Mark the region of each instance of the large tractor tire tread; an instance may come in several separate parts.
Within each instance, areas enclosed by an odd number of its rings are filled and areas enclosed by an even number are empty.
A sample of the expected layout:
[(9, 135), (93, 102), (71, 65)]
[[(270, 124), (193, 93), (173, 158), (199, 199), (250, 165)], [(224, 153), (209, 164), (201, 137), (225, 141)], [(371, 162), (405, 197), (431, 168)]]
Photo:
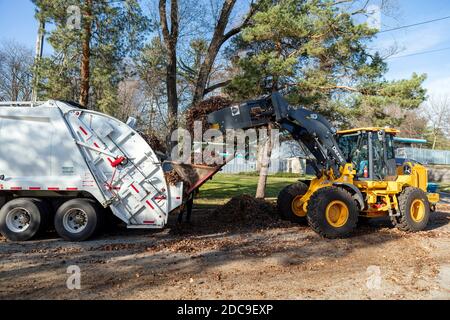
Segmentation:
[(288, 186), (283, 189), (279, 194), (277, 200), (277, 205), (278, 211), (282, 219), (290, 221), (296, 223), (306, 223), (306, 216), (302, 217), (294, 213), (292, 207), (292, 203), (297, 196), (302, 196), (306, 194), (308, 190), (308, 186), (302, 182), (298, 182)]
[[(406, 187), (403, 191), (398, 197), (399, 210), (400, 216), (396, 217), (391, 217), (391, 220), (395, 227), (402, 231), (409, 232), (416, 232), (424, 230), (427, 227), (430, 216), (430, 205), (427, 198), (425, 192), (418, 188), (412, 187)], [(419, 222), (414, 221), (411, 216), (411, 205), (414, 200), (421, 200), (424, 205), (424, 210), (425, 210), (423, 219)]]
[[(312, 230), (313, 230), (321, 236), (328, 239), (345, 238), (350, 236), (357, 226), (359, 213), (359, 209), (350, 192), (344, 189), (335, 187), (325, 187), (315, 192), (311, 197), (308, 203), (308, 213), (307, 217), (308, 223)], [(345, 224), (338, 228), (331, 226), (327, 221), (325, 214), (326, 209), (330, 203), (337, 200), (345, 203), (348, 209), (348, 218)]]

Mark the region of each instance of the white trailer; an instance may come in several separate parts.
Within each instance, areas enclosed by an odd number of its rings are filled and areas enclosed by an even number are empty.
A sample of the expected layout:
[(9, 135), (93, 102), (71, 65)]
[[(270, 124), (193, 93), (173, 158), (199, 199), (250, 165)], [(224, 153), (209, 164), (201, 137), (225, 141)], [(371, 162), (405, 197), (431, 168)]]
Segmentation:
[(147, 143), (131, 126), (104, 114), (81, 109), (69, 103), (57, 101), (49, 101), (36, 107), (17, 107), (13, 105), (0, 108), (0, 232), (7, 238), (14, 241), (28, 240), (47, 227), (52, 219), (56, 230), (61, 237), (70, 241), (83, 241), (92, 236), (100, 226), (104, 214), (100, 207), (110, 208), (113, 214), (126, 223), (129, 228), (163, 228), (167, 222), (169, 213), (183, 205), (183, 183), (173, 186), (168, 185), (164, 176), (163, 163)]

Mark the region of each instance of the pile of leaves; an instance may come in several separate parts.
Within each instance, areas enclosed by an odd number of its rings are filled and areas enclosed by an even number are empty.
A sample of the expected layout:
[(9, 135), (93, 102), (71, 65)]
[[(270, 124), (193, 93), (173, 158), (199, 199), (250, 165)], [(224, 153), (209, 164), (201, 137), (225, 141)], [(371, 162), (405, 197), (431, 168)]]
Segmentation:
[(186, 128), (191, 134), (192, 137), (194, 133), (194, 124), (196, 120), (202, 122), (203, 131), (209, 127), (207, 120), (208, 115), (213, 112), (226, 108), (231, 106), (232, 101), (224, 97), (219, 96), (215, 96), (205, 100), (196, 105), (191, 107), (186, 113)]
[(216, 219), (224, 223), (243, 223), (247, 225), (254, 225), (278, 222), (279, 218), (277, 214), (277, 210), (274, 204), (268, 202), (263, 199), (257, 199), (247, 194), (244, 194), (233, 198), (227, 203), (221, 207), (217, 208), (213, 213)]
[(168, 184), (174, 186), (178, 183), (183, 181), (182, 177), (174, 170), (170, 170), (172, 171), (165, 172), (165, 178)]
[(167, 150), (165, 143), (159, 138), (155, 132), (151, 130), (147, 130), (146, 132), (139, 133), (155, 152), (159, 152), (165, 154)]

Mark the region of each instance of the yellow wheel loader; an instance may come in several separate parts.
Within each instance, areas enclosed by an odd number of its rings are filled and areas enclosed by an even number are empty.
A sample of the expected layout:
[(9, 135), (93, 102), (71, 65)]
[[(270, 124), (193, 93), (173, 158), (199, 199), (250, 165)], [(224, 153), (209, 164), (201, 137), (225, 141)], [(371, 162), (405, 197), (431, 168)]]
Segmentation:
[(400, 131), (393, 129), (372, 127), (338, 131), (322, 116), (304, 108), (290, 106), (278, 92), (260, 100), (250, 101), (209, 114), (208, 120), (211, 125), (224, 131), (228, 129), (248, 129), (272, 123), (291, 134), (293, 138), (307, 148), (314, 159), (311, 163), (317, 177), (310, 181), (300, 181), (281, 190), (277, 202), (279, 211), (283, 218), (296, 222), (307, 221), (311, 228), (323, 237), (330, 238), (340, 238), (350, 236), (360, 219), (388, 216), (394, 225), (401, 230), (411, 232), (420, 231), (426, 228), (430, 215), (430, 211), (434, 211), (439, 200), (439, 194), (427, 193), (427, 169), (415, 161), (395, 159), (394, 138)]

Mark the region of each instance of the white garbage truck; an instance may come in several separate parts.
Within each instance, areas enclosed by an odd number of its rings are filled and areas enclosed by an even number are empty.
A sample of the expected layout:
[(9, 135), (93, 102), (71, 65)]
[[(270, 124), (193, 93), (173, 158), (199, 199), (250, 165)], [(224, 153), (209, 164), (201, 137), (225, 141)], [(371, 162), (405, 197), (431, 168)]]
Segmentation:
[(0, 231), (8, 240), (23, 241), (31, 239), (39, 232), (53, 226), (61, 237), (70, 241), (81, 241), (89, 239), (99, 228), (107, 211), (115, 215), (130, 228), (161, 228), (166, 225), (169, 213), (182, 206), (190, 195), (219, 169), (214, 169), (171, 163), (180, 174), (189, 176), (191, 186), (188, 191), (180, 181), (177, 185), (168, 185), (163, 168), (165, 164), (133, 127), (133, 119), (126, 124), (105, 114), (83, 109), (71, 103), (58, 101), (49, 101), (35, 107), (19, 107), (12, 105), (0, 107)]

